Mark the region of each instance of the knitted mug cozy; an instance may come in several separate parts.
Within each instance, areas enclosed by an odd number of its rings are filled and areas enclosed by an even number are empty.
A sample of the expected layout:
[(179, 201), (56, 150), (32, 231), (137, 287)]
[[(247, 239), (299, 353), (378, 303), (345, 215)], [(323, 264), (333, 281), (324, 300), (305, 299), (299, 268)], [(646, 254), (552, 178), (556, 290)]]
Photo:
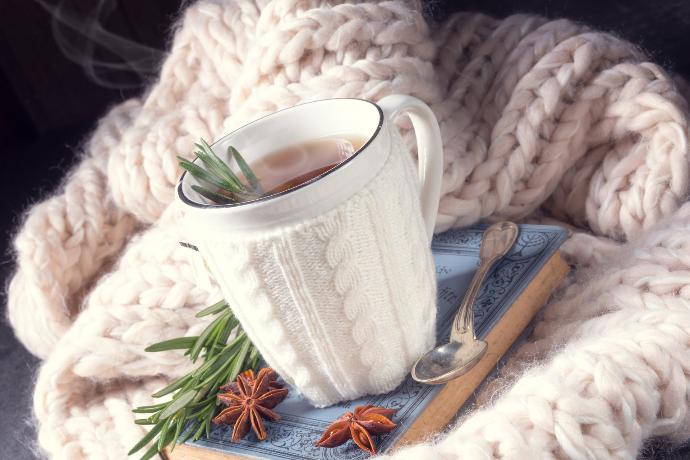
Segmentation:
[[(196, 205), (187, 198), (191, 176), (184, 176), (177, 189), (184, 203), (188, 203), (187, 216), (194, 242), (243, 328), (268, 364), (315, 406), (322, 407), (368, 395), (392, 391), (404, 380), (417, 358), (432, 347), (435, 341), (436, 283), (429, 238), (420, 203), (420, 182), (411, 156), (391, 118), (410, 105), (424, 109), (426, 117), (413, 119), (419, 126), (420, 142), (430, 141), (429, 162), (421, 173), (425, 175), (422, 190), (438, 190), (440, 175), (438, 130), (430, 110), (418, 100), (397, 95), (382, 99), (380, 107), (362, 100), (327, 100), (288, 109), (248, 125), (218, 142), (218, 151), (244, 137), (252, 137), (252, 131), (268, 138), (287, 122), (292, 136), (300, 129), (321, 137), (325, 132), (314, 126), (332, 114), (348, 127), (347, 117), (358, 117), (357, 107), (365, 107), (373, 115), (364, 131), (372, 132), (363, 148), (344, 163), (310, 183), (272, 198), (226, 207)], [(344, 127), (330, 126), (336, 120), (326, 120), (320, 129), (340, 131)], [(429, 133), (425, 122), (434, 127), (436, 140), (425, 139)], [(432, 223), (436, 212), (432, 207), (430, 217)], [(320, 116), (322, 120), (309, 120), (310, 116)], [(332, 203), (333, 207), (318, 211)]]

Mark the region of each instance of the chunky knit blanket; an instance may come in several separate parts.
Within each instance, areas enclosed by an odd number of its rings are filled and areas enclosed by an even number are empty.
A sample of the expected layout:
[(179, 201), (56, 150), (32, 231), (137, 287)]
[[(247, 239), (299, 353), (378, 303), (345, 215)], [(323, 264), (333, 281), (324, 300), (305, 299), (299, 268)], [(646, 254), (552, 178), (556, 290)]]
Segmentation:
[(579, 270), (569, 286), (549, 303), (532, 338), (518, 353), (476, 410), (442, 437), (398, 451), (394, 458), (632, 458), (650, 435), (690, 438), (690, 205), (682, 205), (688, 191), (688, 125), (685, 103), (668, 75), (630, 44), (568, 21), (518, 15), (499, 20), (476, 14), (457, 14), (441, 24), (429, 25), (416, 5), (402, 2), (343, 4), (314, 0), (201, 1), (186, 9), (158, 79), (144, 96), (117, 105), (103, 118), (83, 150), (83, 156), (58, 193), (32, 208), (15, 240), (17, 270), (9, 288), (9, 321), (26, 347), (45, 360), (36, 383), (34, 405), (41, 447), (55, 459), (122, 459), (145, 429), (132, 423), (132, 406), (150, 403), (150, 393), (166, 381), (190, 370), (185, 358), (174, 352), (149, 354), (142, 349), (154, 341), (197, 333), (203, 326), (193, 313), (219, 299), (218, 287), (189, 261), (187, 250), (180, 247), (180, 211), (173, 203), (173, 188), (180, 173), (175, 155), (190, 156), (190, 145), (200, 137), (213, 140), (253, 118), (308, 99), (353, 96), (376, 100), (390, 93), (410, 94), (428, 102), (438, 116), (444, 140), (445, 168), (437, 231), (490, 219), (556, 219), (576, 229), (564, 249)]

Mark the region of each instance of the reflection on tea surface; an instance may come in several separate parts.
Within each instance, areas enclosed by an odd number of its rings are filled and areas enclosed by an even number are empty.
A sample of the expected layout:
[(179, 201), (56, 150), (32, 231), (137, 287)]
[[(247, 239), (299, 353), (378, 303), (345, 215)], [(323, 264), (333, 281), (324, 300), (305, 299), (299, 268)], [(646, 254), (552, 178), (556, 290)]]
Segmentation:
[(364, 145), (366, 139), (356, 135), (338, 135), (340, 136), (326, 137), (312, 140), (277, 150), (254, 162), (250, 165), (260, 184), (265, 196), (281, 192), (297, 186), (314, 178), (338, 165), (352, 155)]

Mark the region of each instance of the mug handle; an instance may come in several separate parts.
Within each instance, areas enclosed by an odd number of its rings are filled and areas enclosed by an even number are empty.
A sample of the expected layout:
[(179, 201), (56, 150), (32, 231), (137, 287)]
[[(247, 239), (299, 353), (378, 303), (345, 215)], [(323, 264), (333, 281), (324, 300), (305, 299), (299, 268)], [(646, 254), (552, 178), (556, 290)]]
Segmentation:
[(421, 186), (420, 195), (421, 210), (429, 241), (433, 238), (433, 233), (439, 205), (443, 168), (443, 149), (439, 125), (435, 116), (427, 104), (420, 100), (411, 96), (394, 94), (384, 97), (377, 103), (382, 110), (385, 118), (392, 119), (403, 112), (408, 115), (414, 128), (417, 143), (418, 155), (418, 173)]

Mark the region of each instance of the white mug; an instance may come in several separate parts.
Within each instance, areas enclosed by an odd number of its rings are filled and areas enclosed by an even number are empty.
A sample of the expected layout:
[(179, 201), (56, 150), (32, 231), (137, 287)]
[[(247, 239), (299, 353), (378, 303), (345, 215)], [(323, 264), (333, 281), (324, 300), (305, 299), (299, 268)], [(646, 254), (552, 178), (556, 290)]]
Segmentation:
[[(270, 366), (318, 408), (365, 395), (389, 392), (403, 381), (416, 359), (435, 344), (436, 291), (435, 272), (429, 245), (438, 208), (442, 171), (442, 147), (438, 123), (428, 106), (416, 98), (393, 94), (375, 103), (360, 99), (331, 99), (306, 103), (268, 115), (227, 135), (212, 145), (214, 152), (226, 160), (230, 144), (239, 150), (250, 164), (283, 146), (340, 134), (355, 134), (367, 140), (362, 147), (336, 167), (292, 189), (253, 201), (228, 205), (210, 205), (190, 187), (197, 182), (190, 174), (182, 174), (176, 193), (186, 209), (186, 219), (202, 257), (247, 334)], [(418, 175), (411, 156), (391, 119), (403, 111), (410, 117), (418, 140)]]

